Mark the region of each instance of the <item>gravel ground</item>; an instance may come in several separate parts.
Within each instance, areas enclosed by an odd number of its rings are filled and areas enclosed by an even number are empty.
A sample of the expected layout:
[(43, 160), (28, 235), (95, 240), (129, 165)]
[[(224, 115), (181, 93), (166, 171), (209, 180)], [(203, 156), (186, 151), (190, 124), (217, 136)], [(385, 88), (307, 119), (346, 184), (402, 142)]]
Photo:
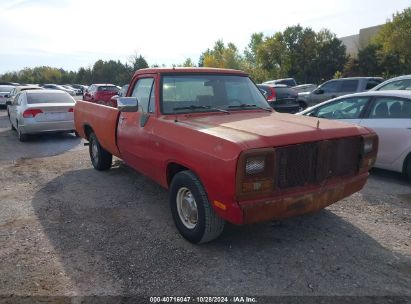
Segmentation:
[(166, 190), (116, 160), (113, 168), (105, 173), (92, 170), (87, 149), (79, 139), (70, 134), (36, 136), (26, 143), (19, 143), (15, 132), (11, 131), (5, 111), (1, 109), (0, 114), (0, 266), (0, 295), (75, 296), (101, 295), (144, 296), (173, 295), (262, 295), (381, 296), (392, 295), (411, 296), (411, 186), (400, 175), (385, 171), (375, 170), (362, 191), (316, 214), (285, 220), (240, 227), (228, 225), (220, 239), (197, 247), (183, 240), (174, 227), (169, 209)]

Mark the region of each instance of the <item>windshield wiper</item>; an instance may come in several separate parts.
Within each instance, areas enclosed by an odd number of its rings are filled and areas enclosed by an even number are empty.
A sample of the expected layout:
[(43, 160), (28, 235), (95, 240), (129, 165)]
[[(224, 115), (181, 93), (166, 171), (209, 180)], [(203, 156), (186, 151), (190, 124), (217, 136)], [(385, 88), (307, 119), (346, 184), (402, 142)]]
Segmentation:
[(240, 105), (232, 105), (227, 107), (230, 108), (256, 108), (264, 110), (270, 112), (272, 112), (272, 109), (271, 108), (267, 108), (255, 105), (256, 104), (242, 104)]
[(228, 114), (230, 114), (230, 112), (226, 110), (219, 108), (209, 106), (197, 105), (189, 105), (191, 106), (181, 107), (177, 107), (173, 108), (174, 111), (179, 110), (191, 110), (202, 109), (206, 109), (213, 110), (221, 112)]

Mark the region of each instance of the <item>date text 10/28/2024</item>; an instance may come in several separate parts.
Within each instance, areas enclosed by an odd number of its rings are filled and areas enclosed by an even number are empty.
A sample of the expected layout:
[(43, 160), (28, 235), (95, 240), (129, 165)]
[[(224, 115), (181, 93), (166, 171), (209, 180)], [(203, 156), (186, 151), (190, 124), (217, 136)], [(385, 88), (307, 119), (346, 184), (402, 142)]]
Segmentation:
[(158, 297), (150, 297), (150, 303), (259, 303), (255, 297), (241, 296), (233, 296), (229, 297), (221, 296), (201, 296), (191, 297), (187, 296), (185, 297), (163, 296)]

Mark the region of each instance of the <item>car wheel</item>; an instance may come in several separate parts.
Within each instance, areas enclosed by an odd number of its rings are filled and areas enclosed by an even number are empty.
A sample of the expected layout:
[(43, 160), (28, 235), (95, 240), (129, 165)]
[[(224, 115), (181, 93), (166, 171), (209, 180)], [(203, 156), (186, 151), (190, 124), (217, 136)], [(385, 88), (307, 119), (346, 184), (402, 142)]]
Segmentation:
[(303, 101), (299, 101), (299, 111), (301, 111), (307, 108), (307, 104)]
[(106, 170), (110, 168), (112, 164), (112, 154), (111, 154), (102, 147), (101, 146), (98, 141), (97, 137), (95, 133), (91, 133), (89, 139), (89, 152), (93, 167), (96, 169), (101, 171)]
[(409, 156), (408, 157), (406, 161), (405, 168), (405, 174), (409, 181), (411, 182), (411, 155)]
[(12, 131), (16, 130), (11, 120), (10, 115), (8, 112), (9, 123), (10, 121), (11, 129)]
[(21, 129), (17, 126), (17, 128), (18, 138), (20, 142), (24, 142), (28, 140), (28, 136), (29, 135), (22, 133)]
[(178, 230), (183, 237), (189, 241), (196, 244), (208, 242), (218, 237), (222, 232), (224, 227), (225, 221), (215, 213), (209, 201), (205, 190), (197, 176), (192, 171), (181, 171), (175, 175), (171, 183), (170, 190), (170, 204), (173, 220)]

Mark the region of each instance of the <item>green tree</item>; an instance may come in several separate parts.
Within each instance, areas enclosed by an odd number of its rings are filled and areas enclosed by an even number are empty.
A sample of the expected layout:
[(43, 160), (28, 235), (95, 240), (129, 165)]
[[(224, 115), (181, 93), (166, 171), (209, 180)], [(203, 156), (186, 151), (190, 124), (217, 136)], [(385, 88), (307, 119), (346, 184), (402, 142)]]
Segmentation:
[(305, 82), (313, 82), (318, 83), (333, 77), (337, 71), (342, 71), (348, 59), (345, 46), (342, 43), (336, 36), (336, 35), (325, 29), (316, 34), (316, 52), (313, 57), (312, 63), (307, 70), (304, 71), (305, 78)]
[(187, 67), (195, 67), (195, 65), (191, 59), (192, 58), (188, 58), (180, 65), (178, 66)]
[(232, 43), (228, 43), (226, 47), (222, 40), (218, 40), (215, 44), (213, 49), (208, 49), (201, 55), (199, 65), (206, 67), (227, 68), (240, 69), (242, 65), (242, 58), (238, 51), (237, 47)]
[[(379, 50), (380, 64), (385, 64), (385, 72), (390, 73), (398, 72), (403, 74), (411, 72), (411, 7), (405, 9), (400, 13), (394, 14), (392, 20), (387, 22), (379, 32), (375, 38), (375, 43), (382, 48)], [(390, 71), (387, 64), (394, 64), (398, 66)]]

